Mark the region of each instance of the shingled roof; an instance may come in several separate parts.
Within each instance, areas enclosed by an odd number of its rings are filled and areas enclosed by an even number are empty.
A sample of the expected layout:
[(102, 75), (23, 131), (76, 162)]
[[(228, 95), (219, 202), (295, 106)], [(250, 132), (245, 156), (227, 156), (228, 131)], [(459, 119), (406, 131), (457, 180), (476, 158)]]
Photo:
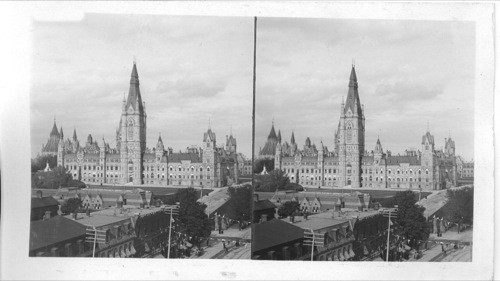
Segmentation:
[(86, 230), (85, 226), (70, 219), (60, 216), (56, 216), (46, 220), (32, 221), (30, 229), (30, 245), (29, 247), (30, 251), (36, 250), (42, 248), (76, 238), (85, 236)]
[(199, 154), (191, 153), (172, 153), (168, 155), (168, 162), (171, 163), (179, 163), (182, 161), (191, 161), (191, 163), (200, 163), (202, 162)]
[(57, 200), (50, 196), (46, 197), (42, 197), (42, 198), (35, 197), (31, 198), (31, 209), (40, 208), (51, 206), (58, 206), (59, 204), (59, 202)]
[(270, 248), (295, 241), (296, 240), (303, 239), (304, 235), (304, 231), (302, 228), (298, 227), (286, 222), (284, 222), (278, 219), (272, 219), (272, 220), (253, 225), (253, 232), (252, 247), (253, 252), (258, 252), (258, 251)]
[(417, 157), (419, 156), (390, 156), (386, 158), (386, 163), (389, 167), (389, 165), (398, 165), (403, 163), (407, 163), (411, 165), (420, 165), (420, 159)]

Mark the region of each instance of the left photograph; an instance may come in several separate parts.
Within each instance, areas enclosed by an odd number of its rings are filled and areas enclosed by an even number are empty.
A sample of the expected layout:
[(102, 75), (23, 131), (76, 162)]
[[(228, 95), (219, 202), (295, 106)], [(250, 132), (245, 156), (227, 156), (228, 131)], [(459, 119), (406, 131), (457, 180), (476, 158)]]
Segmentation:
[(31, 84), (31, 212), (29, 257), (39, 257), (242, 259), (250, 259), (251, 246), (252, 168), (252, 106), (253, 18), (218, 17), (86, 14), (81, 21), (33, 21)]

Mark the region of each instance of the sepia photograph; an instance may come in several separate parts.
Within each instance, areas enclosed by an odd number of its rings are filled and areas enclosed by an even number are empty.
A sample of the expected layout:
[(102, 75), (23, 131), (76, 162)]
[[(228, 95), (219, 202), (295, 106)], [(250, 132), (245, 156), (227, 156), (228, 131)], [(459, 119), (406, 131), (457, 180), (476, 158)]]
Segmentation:
[(251, 84), (252, 40), (251, 19), (240, 18), (86, 14), (80, 22), (34, 22), (33, 84), (31, 90), (31, 127), (32, 183), (30, 245), (29, 255), (35, 257), (188, 258), (241, 259), (250, 258), (251, 189), (248, 178), (251, 165)]
[(456, 21), (445, 22), (421, 21), (330, 19), (258, 18), (257, 31), (256, 144), (259, 148), (254, 172), (256, 173), (254, 218), (255, 226), (252, 257), (256, 259), (279, 260), (436, 262), (472, 260), (474, 173), (474, 45), (475, 32), (473, 23)]

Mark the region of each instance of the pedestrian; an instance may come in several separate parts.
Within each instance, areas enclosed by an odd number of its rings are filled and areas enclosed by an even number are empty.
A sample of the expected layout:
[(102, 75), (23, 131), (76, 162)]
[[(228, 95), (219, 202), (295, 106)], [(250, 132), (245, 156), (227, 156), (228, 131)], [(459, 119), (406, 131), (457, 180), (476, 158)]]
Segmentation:
[(446, 250), (443, 243), (441, 241), (441, 245), (442, 251), (446, 256)]

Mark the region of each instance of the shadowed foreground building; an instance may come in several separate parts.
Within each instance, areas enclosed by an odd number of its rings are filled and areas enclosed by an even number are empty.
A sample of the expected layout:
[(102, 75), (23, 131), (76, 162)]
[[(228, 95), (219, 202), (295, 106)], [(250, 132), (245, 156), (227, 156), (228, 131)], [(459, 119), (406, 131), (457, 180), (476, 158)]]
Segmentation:
[(396, 188), (434, 190), (456, 185), (457, 175), (457, 169), (455, 153), (455, 143), (451, 138), (445, 139), (445, 150), (439, 150), (435, 148), (434, 136), (428, 130), (421, 138), (421, 150), (407, 149), (403, 155), (394, 155), (389, 151), (384, 152), (379, 138), (372, 151), (368, 152), (365, 146), (365, 112), (359, 98), (357, 76), (353, 65), (351, 72), (348, 88), (347, 100), (340, 105), (340, 117), (334, 137), (335, 146), (331, 151), (321, 142), (317, 147), (308, 137), (303, 148), (299, 150), (293, 131), (291, 136), (290, 143), (281, 141), (281, 132), (276, 136), (275, 129), (273, 124), (265, 146), (260, 152), (259, 158), (274, 158), (275, 168), (285, 172), (292, 182), (307, 186), (335, 186), (339, 187), (350, 186), (354, 188), (364, 187), (371, 188)]
[(47, 144), (42, 146), (41, 154), (57, 155), (58, 166), (64, 166), (72, 174), (73, 178), (88, 183), (132, 184), (137, 185), (145, 184), (154, 185), (195, 186), (218, 187), (229, 185), (238, 182), (238, 157), (236, 139), (231, 135), (226, 137), (226, 147), (217, 147), (216, 134), (209, 128), (203, 135), (203, 142), (201, 147), (188, 147), (185, 152), (174, 152), (172, 148), (166, 148), (160, 135), (155, 148), (151, 149), (146, 147), (146, 140), (147, 118), (145, 101), (143, 102), (139, 86), (139, 78), (136, 65), (134, 62), (131, 77), (128, 98), (123, 100), (121, 115), (116, 133), (116, 147), (112, 148), (103, 138), (99, 143), (89, 135), (85, 144), (80, 144), (75, 129), (72, 138), (64, 140), (64, 136), (62, 128), (58, 131), (55, 121)]

